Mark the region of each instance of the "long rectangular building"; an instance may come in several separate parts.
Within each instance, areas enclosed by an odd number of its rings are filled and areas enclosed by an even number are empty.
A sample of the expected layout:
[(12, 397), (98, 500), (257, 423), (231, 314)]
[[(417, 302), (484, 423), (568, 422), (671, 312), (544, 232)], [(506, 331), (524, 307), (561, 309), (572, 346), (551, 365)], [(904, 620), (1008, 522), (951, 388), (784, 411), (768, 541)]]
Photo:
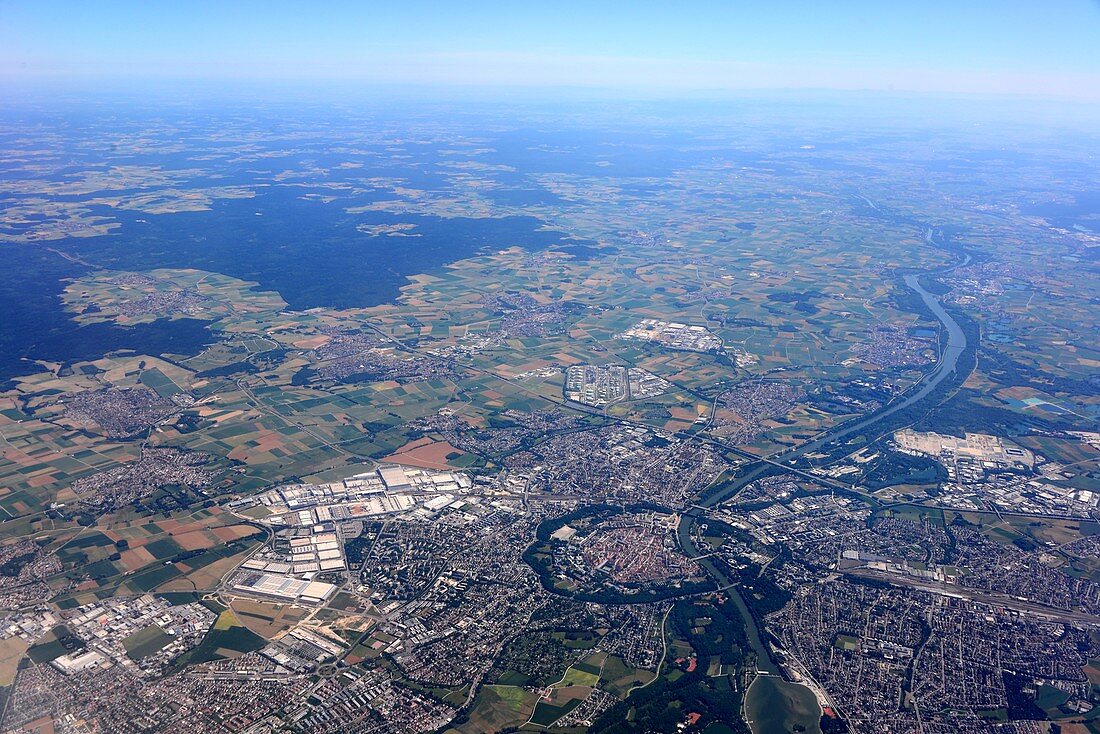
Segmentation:
[(233, 588), (239, 591), (289, 601), (310, 604), (322, 604), (337, 590), (335, 585), (323, 582), (304, 580), (285, 575), (262, 572), (246, 572), (238, 575), (233, 584)]

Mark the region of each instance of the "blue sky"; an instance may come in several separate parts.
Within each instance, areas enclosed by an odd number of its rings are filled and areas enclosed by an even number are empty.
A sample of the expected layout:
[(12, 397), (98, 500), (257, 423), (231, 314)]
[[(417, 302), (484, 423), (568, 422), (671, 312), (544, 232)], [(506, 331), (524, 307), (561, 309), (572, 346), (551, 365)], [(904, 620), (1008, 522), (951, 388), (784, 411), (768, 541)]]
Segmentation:
[(668, 91), (807, 88), (1029, 94), (1100, 100), (1100, 0), (1019, 0), (983, 1), (847, 0), (727, 2), (569, 2), (466, 2), (338, 2), (135, 0), (0, 0), (0, 75), (11, 79), (136, 77), (217, 79), (350, 80), (374, 83), (495, 86), (570, 86)]

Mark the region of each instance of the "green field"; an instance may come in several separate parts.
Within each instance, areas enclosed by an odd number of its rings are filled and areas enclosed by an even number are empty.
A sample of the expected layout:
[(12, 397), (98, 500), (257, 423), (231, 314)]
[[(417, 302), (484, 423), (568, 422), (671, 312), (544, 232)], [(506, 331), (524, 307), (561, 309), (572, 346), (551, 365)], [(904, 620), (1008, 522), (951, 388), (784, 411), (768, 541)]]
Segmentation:
[(122, 643), (129, 657), (134, 660), (139, 660), (159, 651), (172, 641), (173, 637), (156, 624), (152, 624), (123, 639)]
[(181, 657), (179, 664), (195, 664), (223, 658), (235, 654), (249, 652), (260, 649), (266, 645), (267, 641), (240, 624), (232, 610), (224, 610), (198, 646)]

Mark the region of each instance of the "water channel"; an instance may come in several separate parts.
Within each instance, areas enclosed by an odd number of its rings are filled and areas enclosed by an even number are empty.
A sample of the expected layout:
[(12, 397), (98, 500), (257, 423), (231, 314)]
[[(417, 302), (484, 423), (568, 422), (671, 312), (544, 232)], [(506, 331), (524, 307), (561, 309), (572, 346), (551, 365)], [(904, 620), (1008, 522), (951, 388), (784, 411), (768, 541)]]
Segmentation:
[[(702, 558), (697, 561), (721, 588), (727, 589), (745, 621), (748, 641), (756, 655), (758, 675), (746, 693), (744, 711), (754, 734), (785, 734), (799, 726), (809, 734), (820, 732), (821, 707), (817, 704), (817, 695), (807, 686), (785, 680), (734, 580), (710, 558)], [(934, 296), (921, 285), (920, 277), (942, 273), (968, 263), (971, 257), (967, 254), (961, 263), (947, 269), (903, 276), (904, 284), (915, 292), (945, 328), (947, 338), (936, 367), (902, 399), (865, 418), (844, 424), (814, 440), (783, 455), (783, 461), (791, 462), (825, 445), (877, 424), (884, 419), (925, 399), (946, 379), (955, 375), (957, 362), (969, 345), (964, 331)], [(740, 477), (683, 515), (678, 530), (678, 540), (683, 552), (692, 557), (703, 555), (692, 539), (692, 530), (706, 508), (713, 508), (774, 468), (772, 464), (761, 461)]]

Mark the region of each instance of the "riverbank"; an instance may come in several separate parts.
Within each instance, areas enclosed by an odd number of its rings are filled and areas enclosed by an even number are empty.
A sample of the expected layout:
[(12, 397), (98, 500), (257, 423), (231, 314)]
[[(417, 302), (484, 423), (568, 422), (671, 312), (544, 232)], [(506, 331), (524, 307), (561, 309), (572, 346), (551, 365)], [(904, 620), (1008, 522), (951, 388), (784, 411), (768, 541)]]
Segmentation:
[[(692, 528), (705, 511), (718, 505), (772, 469), (772, 463), (760, 461), (743, 467), (745, 471), (737, 481), (730, 483), (683, 515), (677, 533), (678, 542), (683, 552), (696, 560), (718, 584), (720, 588), (727, 590), (744, 618), (747, 638), (757, 658), (756, 667), (759, 673), (745, 694), (743, 712), (754, 734), (787, 734), (799, 725), (807, 732), (820, 732), (821, 707), (816, 693), (806, 685), (786, 680), (762, 637), (760, 622), (752, 613), (734, 581), (709, 558), (698, 558), (702, 555), (692, 538)], [(916, 293), (942, 326), (947, 338), (935, 367), (902, 399), (869, 416), (842, 425), (780, 457), (784, 463), (795, 464), (799, 458), (837, 440), (864, 430), (936, 394), (937, 387), (950, 377), (959, 378), (956, 368), (960, 358), (970, 346), (965, 331), (943, 307), (937, 298), (921, 285), (920, 277), (946, 273), (969, 262), (972, 257), (964, 251), (958, 264), (939, 270), (905, 275), (902, 280), (907, 287)]]
[(787, 681), (778, 676), (761, 674), (756, 677), (746, 692), (743, 710), (746, 721), (754, 734), (789, 734), (793, 731), (800, 731), (806, 734), (821, 734), (820, 722), (823, 711), (815, 693), (804, 685)]

